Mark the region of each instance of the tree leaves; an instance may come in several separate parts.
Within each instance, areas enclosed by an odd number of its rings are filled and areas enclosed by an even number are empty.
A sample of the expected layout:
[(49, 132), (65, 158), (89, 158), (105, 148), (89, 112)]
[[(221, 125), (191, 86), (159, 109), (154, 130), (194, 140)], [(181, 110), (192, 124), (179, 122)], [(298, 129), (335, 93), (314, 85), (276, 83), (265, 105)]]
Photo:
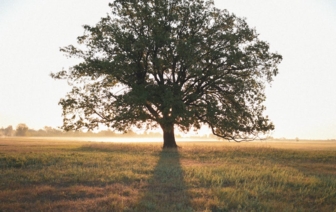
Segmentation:
[[(132, 126), (151, 128), (156, 125), (165, 126), (169, 124), (177, 125), (181, 129), (200, 128), (201, 124), (206, 124), (211, 128), (214, 134), (227, 139), (239, 140), (252, 138), (260, 132), (266, 132), (275, 128), (263, 112), (265, 108), (262, 104), (265, 99), (264, 88), (266, 82), (271, 82), (278, 72), (277, 66), (282, 60), (281, 55), (269, 52), (269, 43), (258, 40), (258, 35), (254, 29), (249, 28), (244, 19), (239, 18), (225, 10), (215, 9), (213, 1), (190, 0), (180, 1), (176, 0), (166, 1), (144, 0), (116, 0), (110, 4), (112, 13), (94, 26), (85, 26), (85, 35), (78, 37), (78, 43), (82, 48), (71, 46), (60, 49), (70, 57), (78, 57), (84, 60), (67, 71), (62, 71), (51, 75), (56, 79), (66, 79), (74, 84), (74, 88), (60, 103), (63, 108), (64, 123), (63, 128), (69, 130), (85, 127), (91, 129), (103, 124), (119, 130), (124, 130)], [(74, 119), (68, 118), (71, 114), (77, 114)]]

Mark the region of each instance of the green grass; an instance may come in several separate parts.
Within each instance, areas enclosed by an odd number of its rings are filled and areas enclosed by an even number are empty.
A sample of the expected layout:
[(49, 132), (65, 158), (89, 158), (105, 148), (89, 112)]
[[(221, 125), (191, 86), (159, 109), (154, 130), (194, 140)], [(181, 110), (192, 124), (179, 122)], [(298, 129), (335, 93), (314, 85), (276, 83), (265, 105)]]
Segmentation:
[(182, 148), (177, 151), (162, 151), (161, 144), (124, 144), (53, 141), (13, 139), (0, 139), (0, 211), (329, 211), (336, 211), (336, 143), (313, 145), (303, 143), (283, 145), (275, 144), (238, 144), (227, 143), (191, 144), (181, 143)]

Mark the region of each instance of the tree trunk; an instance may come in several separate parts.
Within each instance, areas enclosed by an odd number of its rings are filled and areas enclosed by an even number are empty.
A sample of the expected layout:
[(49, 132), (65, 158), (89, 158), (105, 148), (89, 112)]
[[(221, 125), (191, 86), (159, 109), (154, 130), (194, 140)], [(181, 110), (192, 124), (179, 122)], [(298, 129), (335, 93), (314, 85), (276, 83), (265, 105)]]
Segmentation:
[(174, 126), (173, 124), (171, 125), (165, 126), (161, 126), (163, 131), (163, 139), (164, 141), (163, 148), (177, 148), (177, 145), (175, 139), (174, 130)]

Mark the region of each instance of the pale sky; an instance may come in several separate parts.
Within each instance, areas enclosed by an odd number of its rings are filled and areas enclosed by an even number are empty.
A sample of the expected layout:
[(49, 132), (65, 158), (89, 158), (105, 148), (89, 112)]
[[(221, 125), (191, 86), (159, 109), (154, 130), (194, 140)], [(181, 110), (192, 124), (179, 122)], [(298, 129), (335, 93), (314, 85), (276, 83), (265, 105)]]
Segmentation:
[[(255, 27), (261, 39), (270, 43), (271, 50), (279, 53), (283, 56), (283, 60), (279, 67), (279, 74), (274, 80), (271, 87), (266, 90), (267, 100), (265, 104), (267, 108), (266, 113), (276, 126), (271, 136), (278, 137), (309, 139), (336, 139), (336, 0), (215, 0), (215, 5), (220, 8), (226, 9), (240, 17), (246, 17), (248, 23), (251, 27)], [(84, 33), (82, 25), (86, 24), (93, 25), (109, 11), (108, 0), (4, 0), (0, 0), (0, 127), (6, 127), (12, 124), (14, 128), (19, 123), (25, 123), (31, 128), (38, 129), (48, 126), (56, 127), (62, 125), (61, 108), (57, 103), (70, 89), (66, 82), (53, 80), (49, 76), (51, 72), (56, 72), (77, 62), (67, 58), (59, 51), (60, 47), (76, 43), (76, 38)]]

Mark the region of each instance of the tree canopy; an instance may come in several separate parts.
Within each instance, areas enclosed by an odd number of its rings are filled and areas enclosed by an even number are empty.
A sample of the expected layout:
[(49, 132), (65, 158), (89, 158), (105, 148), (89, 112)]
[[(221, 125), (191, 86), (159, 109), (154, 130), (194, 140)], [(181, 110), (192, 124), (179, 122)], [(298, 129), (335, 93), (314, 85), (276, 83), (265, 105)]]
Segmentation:
[(264, 115), (265, 85), (271, 82), (278, 72), (277, 66), (283, 58), (277, 53), (270, 52), (268, 43), (259, 39), (256, 30), (248, 26), (245, 19), (237, 17), (226, 10), (216, 8), (213, 1), (201, 0), (115, 0), (110, 6), (111, 12), (94, 26), (84, 25), (85, 33), (78, 38), (78, 46), (70, 45), (60, 50), (69, 56), (81, 59), (78, 64), (68, 69), (52, 74), (54, 79), (66, 79), (72, 86), (72, 90), (59, 102), (63, 109), (63, 130), (74, 130), (82, 128), (93, 129), (102, 124), (120, 131), (126, 131), (132, 127), (147, 128), (162, 127), (165, 147), (175, 147), (174, 126), (185, 132), (192, 128), (198, 129), (204, 124), (210, 127), (214, 135), (227, 139), (239, 141), (253, 138), (257, 135), (274, 129), (272, 122)]
[(28, 131), (28, 126), (26, 124), (22, 123), (21, 123), (17, 125), (16, 130), (15, 132), (16, 136), (26, 136), (26, 135)]

